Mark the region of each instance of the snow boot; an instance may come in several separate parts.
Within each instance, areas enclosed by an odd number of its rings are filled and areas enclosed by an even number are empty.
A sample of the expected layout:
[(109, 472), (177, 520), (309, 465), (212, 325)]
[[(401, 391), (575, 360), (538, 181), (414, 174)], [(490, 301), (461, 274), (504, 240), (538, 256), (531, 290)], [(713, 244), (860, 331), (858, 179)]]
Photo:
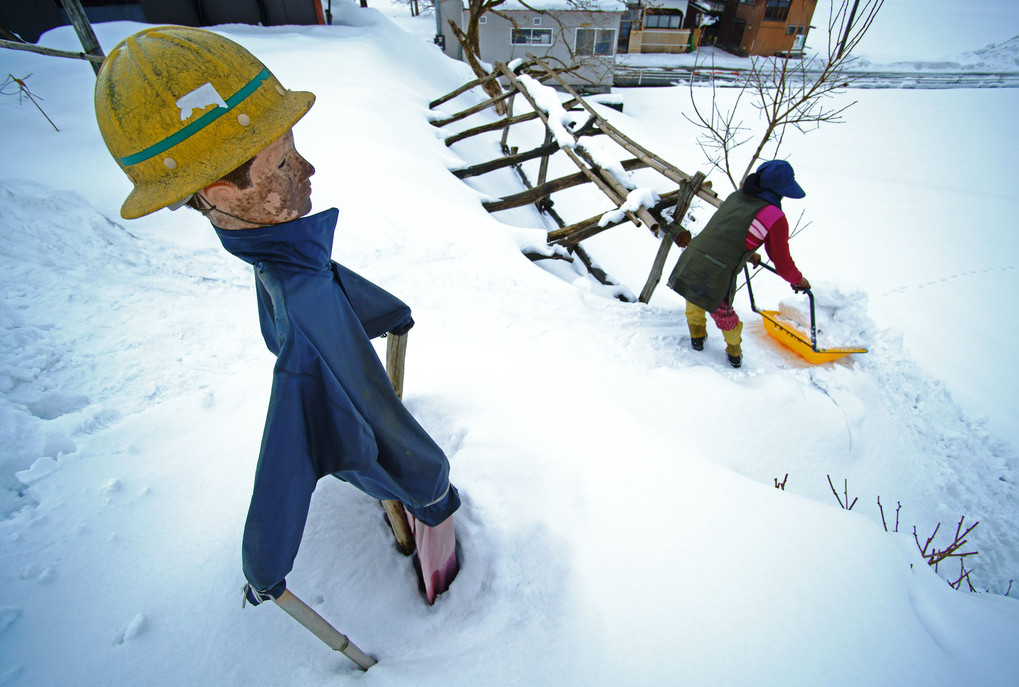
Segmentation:
[[(726, 349), (727, 357), (729, 362), (732, 367), (737, 368), (741, 367), (742, 359), (741, 345), (737, 343), (738, 344), (727, 344)], [(723, 333), (728, 334), (728, 331)]]
[(703, 351), (704, 348), (705, 336), (698, 337), (691, 337), (690, 342), (693, 350), (698, 351)]

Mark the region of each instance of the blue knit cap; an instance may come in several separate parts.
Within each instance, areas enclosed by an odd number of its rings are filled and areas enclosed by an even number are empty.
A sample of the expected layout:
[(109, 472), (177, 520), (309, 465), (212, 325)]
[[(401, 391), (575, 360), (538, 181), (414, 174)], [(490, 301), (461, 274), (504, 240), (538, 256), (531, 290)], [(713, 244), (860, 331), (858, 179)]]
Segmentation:
[(795, 180), (792, 166), (784, 160), (773, 160), (762, 163), (757, 170), (760, 185), (763, 189), (771, 191), (781, 196), (797, 199), (805, 197), (805, 193)]

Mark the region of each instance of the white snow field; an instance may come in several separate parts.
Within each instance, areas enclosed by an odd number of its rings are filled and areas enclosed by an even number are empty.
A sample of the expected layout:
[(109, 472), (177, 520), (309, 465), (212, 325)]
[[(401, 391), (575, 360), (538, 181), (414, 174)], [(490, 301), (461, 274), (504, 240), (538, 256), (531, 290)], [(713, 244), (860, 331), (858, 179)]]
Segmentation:
[[(364, 674), (271, 604), (241, 610), (240, 543), (274, 364), (260, 337), (251, 269), (224, 251), (205, 219), (185, 209), (125, 222), (118, 210), (130, 187), (100, 139), (92, 105), (93, 70), (82, 62), (0, 50), (0, 74), (23, 78), (59, 131), (26, 98), (0, 97), (0, 450), (0, 685), (586, 685), (1014, 685), (1019, 683), (1019, 431), (1015, 422), (1017, 252), (1014, 160), (1019, 89), (849, 91), (846, 124), (788, 138), (783, 149), (808, 197), (783, 204), (791, 219), (811, 223), (790, 242), (793, 256), (816, 290), (831, 341), (860, 343), (870, 352), (811, 367), (768, 338), (742, 291), (735, 306), (745, 322), (743, 368), (731, 369), (713, 324), (703, 353), (689, 349), (682, 299), (662, 284), (648, 305), (620, 302), (613, 292), (640, 293), (658, 244), (645, 228), (617, 227), (586, 244), (621, 287), (607, 290), (577, 271), (536, 267), (520, 249), (542, 246), (551, 223), (531, 209), (489, 216), (480, 200), (523, 188), (509, 171), (462, 182), (447, 171), (497, 155), (498, 134), (445, 147), (427, 104), (472, 77), (426, 41), (425, 16), (408, 35), (377, 10), (334, 1), (334, 27), (217, 27), (252, 51), (290, 88), (314, 91), (319, 101), (295, 129), (297, 147), (315, 166), (313, 210), (341, 209), (333, 257), (406, 300), (418, 321), (409, 338), (405, 401), (448, 454), (464, 503), (455, 520), (463, 554), (461, 574), (432, 608), (420, 596), (411, 562), (397, 553), (377, 502), (335, 479), (320, 482), (289, 587), (380, 662)], [(599, 110), (632, 137), (689, 173), (707, 169), (688, 121), (689, 91), (678, 88), (620, 90), (625, 111)], [(932, 571), (916, 547), (941, 523), (935, 545), (947, 546), (961, 517), (972, 524), (967, 565), (976, 593), (953, 590), (958, 564)], [(993, 33), (943, 51), (958, 55), (1019, 34), (1019, 8), (996, 1)], [(803, 307), (781, 280), (766, 273), (753, 281), (759, 304), (790, 313)], [(556, 209), (576, 219), (613, 209), (594, 196), (580, 196)], [(106, 50), (144, 25), (112, 22), (95, 26)], [(42, 37), (49, 47), (79, 49), (67, 26)], [(858, 501), (850, 512), (839, 507), (827, 477)], [(469, 94), (438, 109), (448, 114), (479, 98)], [(701, 204), (694, 230), (710, 215)]]

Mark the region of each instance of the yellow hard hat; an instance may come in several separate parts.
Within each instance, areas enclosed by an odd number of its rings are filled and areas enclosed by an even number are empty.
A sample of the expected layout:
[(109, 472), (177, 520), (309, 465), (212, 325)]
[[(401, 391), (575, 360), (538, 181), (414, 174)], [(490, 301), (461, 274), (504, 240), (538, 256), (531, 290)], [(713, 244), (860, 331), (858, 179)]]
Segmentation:
[(120, 210), (125, 219), (137, 218), (182, 201), (240, 166), (288, 131), (308, 111), (316, 99), (312, 93), (286, 90), (261, 62), (238, 44), (207, 30), (178, 26), (148, 28), (125, 39), (109, 53), (96, 80), (95, 105), (99, 127), (108, 149), (135, 186)]

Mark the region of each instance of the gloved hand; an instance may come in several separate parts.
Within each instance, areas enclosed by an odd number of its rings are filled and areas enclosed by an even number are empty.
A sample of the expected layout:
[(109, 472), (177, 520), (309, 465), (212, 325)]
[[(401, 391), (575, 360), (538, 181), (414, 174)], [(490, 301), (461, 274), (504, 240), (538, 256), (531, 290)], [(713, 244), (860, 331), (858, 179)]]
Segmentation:
[(758, 253), (754, 252), (748, 256), (747, 260), (755, 269), (759, 266), (761, 262), (761, 257)]
[(799, 282), (792, 284), (791, 286), (794, 291), (798, 293), (803, 292), (810, 289), (811, 287), (809, 282), (806, 278), (802, 278)]

